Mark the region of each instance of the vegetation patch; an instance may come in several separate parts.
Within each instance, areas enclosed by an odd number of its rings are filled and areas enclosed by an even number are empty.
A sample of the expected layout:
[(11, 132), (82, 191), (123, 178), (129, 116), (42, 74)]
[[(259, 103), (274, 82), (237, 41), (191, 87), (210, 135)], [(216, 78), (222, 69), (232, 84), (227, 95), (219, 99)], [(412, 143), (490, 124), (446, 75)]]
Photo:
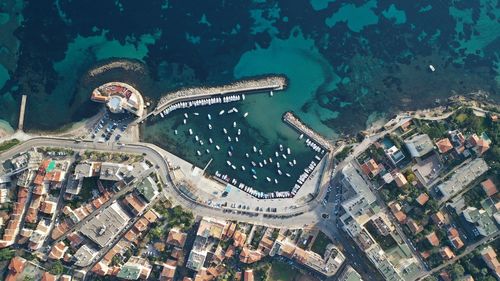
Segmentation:
[(323, 258), (326, 250), (326, 246), (332, 242), (324, 233), (320, 231), (317, 236), (311, 248), (312, 251), (319, 254), (320, 254)]
[(16, 139), (13, 139), (5, 141), (0, 144), (0, 152), (6, 151), (7, 150), (15, 146), (20, 143), (20, 140)]

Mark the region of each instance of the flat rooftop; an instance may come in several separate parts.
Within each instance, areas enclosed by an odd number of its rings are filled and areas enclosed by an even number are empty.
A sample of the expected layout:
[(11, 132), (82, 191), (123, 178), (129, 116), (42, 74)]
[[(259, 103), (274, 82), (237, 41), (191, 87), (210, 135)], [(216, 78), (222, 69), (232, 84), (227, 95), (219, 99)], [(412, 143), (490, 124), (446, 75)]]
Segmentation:
[(93, 241), (101, 247), (105, 246), (114, 239), (119, 232), (125, 227), (128, 222), (130, 218), (119, 204), (115, 202), (108, 207), (100, 214), (95, 217), (89, 221), (81, 228), (80, 232), (87, 237)]

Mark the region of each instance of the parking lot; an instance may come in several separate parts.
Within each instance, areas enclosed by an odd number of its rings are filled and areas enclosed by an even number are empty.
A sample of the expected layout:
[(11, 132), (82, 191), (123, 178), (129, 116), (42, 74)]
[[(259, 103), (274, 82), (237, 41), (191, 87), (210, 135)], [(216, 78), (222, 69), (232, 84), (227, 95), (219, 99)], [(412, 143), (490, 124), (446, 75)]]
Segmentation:
[(129, 114), (126, 113), (122, 114), (110, 114), (107, 110), (102, 118), (94, 124), (92, 128), (89, 129), (86, 139), (90, 139), (96, 142), (104, 143), (115, 142), (119, 142), (123, 135), (126, 131), (131, 121), (133, 121), (133, 117)]

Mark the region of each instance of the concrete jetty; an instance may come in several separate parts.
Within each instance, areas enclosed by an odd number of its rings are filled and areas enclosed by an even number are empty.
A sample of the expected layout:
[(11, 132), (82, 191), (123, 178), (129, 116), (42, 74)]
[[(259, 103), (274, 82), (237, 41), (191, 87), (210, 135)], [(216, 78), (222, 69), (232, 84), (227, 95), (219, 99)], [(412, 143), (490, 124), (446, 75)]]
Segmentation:
[(18, 126), (18, 130), (21, 131), (23, 130), (24, 122), (25, 109), (26, 107), (27, 95), (22, 95), (21, 105), (20, 106), (20, 110)]
[(203, 99), (217, 97), (221, 98), (225, 96), (239, 94), (246, 94), (282, 90), (286, 88), (287, 84), (287, 79), (283, 76), (270, 76), (266, 77), (239, 81), (229, 84), (220, 86), (208, 87), (194, 87), (181, 89), (167, 94), (162, 97), (155, 109), (148, 114), (137, 120), (138, 123), (146, 119), (151, 115), (158, 115), (169, 106), (181, 102), (193, 101)]
[(324, 149), (328, 151), (333, 151), (333, 146), (322, 136), (317, 133), (306, 125), (297, 117), (292, 112), (288, 111), (290, 112), (286, 112), (283, 116), (283, 121), (289, 125), (300, 133), (305, 135)]

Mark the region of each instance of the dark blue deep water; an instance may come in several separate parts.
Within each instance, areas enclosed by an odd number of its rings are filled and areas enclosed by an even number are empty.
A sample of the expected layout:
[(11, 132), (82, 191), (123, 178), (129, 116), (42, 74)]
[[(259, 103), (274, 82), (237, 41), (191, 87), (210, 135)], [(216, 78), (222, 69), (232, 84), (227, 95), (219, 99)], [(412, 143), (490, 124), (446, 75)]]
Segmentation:
[[(432, 105), (436, 99), (483, 90), (498, 100), (500, 80), (500, 12), (498, 0), (458, 1), (431, 0), (413, 1), (359, 0), (354, 1), (324, 0), (268, 1), (258, 0), (180, 1), (132, 0), (98, 1), (40, 0), (34, 1), (4, 0), (0, 3), (0, 118), (15, 127), (21, 94), (29, 95), (25, 127), (31, 130), (51, 130), (93, 115), (98, 107), (88, 99), (90, 90), (101, 83), (112, 80), (121, 80), (134, 84), (152, 103), (169, 90), (192, 85), (220, 84), (240, 78), (271, 73), (286, 74), (290, 80), (289, 89), (271, 98), (264, 94), (238, 105), (244, 111), (253, 112), (246, 121), (248, 130), (255, 129), (261, 144), (266, 143), (271, 147), (295, 137), (279, 120), (284, 111), (293, 110), (308, 124), (329, 138), (335, 138), (340, 133), (353, 133), (377, 119), (389, 116), (396, 111)], [(166, 147), (179, 147), (179, 151), (184, 150), (172, 133), (175, 121), (157, 121), (150, 121), (144, 130), (144, 139)], [(114, 69), (92, 76), (88, 74), (90, 70), (116, 60), (126, 60), (139, 64), (139, 70)], [(429, 71), (429, 64), (435, 65), (436, 72)], [(204, 127), (206, 123), (193, 125)]]

